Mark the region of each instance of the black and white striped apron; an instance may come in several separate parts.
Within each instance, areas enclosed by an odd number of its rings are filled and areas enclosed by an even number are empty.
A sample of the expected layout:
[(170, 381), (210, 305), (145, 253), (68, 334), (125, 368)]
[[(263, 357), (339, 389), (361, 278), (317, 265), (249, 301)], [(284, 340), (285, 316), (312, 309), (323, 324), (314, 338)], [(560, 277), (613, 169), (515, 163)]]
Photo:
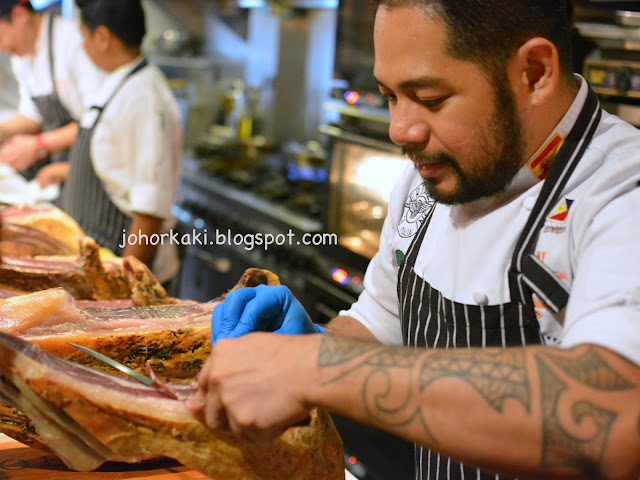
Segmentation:
[[(600, 120), (601, 110), (595, 93), (589, 88), (587, 99), (576, 123), (553, 162), (540, 194), (517, 244), (508, 275), (511, 299), (509, 303), (487, 306), (462, 304), (449, 300), (415, 273), (414, 266), (435, 208), (431, 209), (416, 235), (399, 270), (398, 294), (404, 344), (408, 346), (428, 348), (505, 347), (543, 343), (533, 305), (532, 292), (536, 294), (553, 312), (559, 312), (568, 302), (569, 291), (551, 270), (535, 257), (534, 250), (538, 235), (547, 215), (559, 199), (564, 188), (590, 141)], [(416, 445), (415, 452), (415, 479), (420, 480), (468, 479), (497, 480), (499, 476), (468, 467)]]
[[(54, 64), (53, 25), (55, 16), (51, 15), (48, 22), (48, 46), (49, 50), (48, 54), (50, 75), (53, 90), (51, 94), (36, 96), (31, 94), (31, 98), (35, 105), (42, 119), (42, 131), (45, 132), (57, 129), (75, 121), (75, 120), (61, 101), (57, 90)], [(21, 174), (30, 180), (34, 178), (38, 170), (50, 162), (62, 162), (68, 160), (69, 151), (59, 151), (51, 153), (50, 157), (46, 159), (40, 160), (21, 172)]]
[(91, 154), (91, 143), (96, 128), (104, 111), (127, 80), (147, 66), (147, 62), (144, 58), (122, 81), (102, 107), (95, 106), (90, 109), (96, 113), (92, 126), (80, 127), (78, 134), (70, 153), (70, 171), (62, 192), (62, 208), (75, 219), (87, 235), (93, 237), (100, 246), (108, 248), (118, 255), (122, 253), (123, 248), (119, 246), (122, 242), (123, 231), (128, 230), (132, 218), (120, 210), (109, 197), (101, 181), (94, 170)]

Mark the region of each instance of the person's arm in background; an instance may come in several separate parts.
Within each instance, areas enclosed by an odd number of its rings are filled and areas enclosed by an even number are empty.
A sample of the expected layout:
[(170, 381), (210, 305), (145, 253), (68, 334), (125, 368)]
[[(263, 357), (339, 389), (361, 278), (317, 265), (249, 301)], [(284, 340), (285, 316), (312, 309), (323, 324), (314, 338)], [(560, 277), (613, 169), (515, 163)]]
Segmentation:
[(52, 184), (62, 184), (67, 178), (69, 172), (70, 166), (69, 162), (56, 162), (44, 166), (38, 170), (35, 179), (43, 189)]
[(131, 255), (136, 257), (141, 261), (148, 264), (152, 258), (155, 252), (156, 246), (147, 241), (152, 235), (161, 233), (163, 219), (139, 213), (134, 213), (130, 227), (126, 233), (127, 240), (131, 235), (139, 241), (133, 242), (124, 242), (125, 244), (122, 257)]
[[(44, 158), (52, 152), (67, 150), (72, 146), (78, 131), (78, 125), (75, 121), (57, 129), (42, 133), (38, 133), (34, 135), (20, 134), (13, 135), (9, 140), (5, 142), (0, 150), (0, 161), (7, 164), (17, 171), (24, 170), (40, 159)], [(43, 148), (46, 154), (43, 158), (38, 151)], [(21, 117), (27, 120), (26, 117)]]
[(38, 134), (41, 130), (41, 124), (34, 120), (25, 116), (18, 112), (15, 112), (14, 114), (0, 123), (0, 143), (5, 142), (11, 138), (14, 134)]

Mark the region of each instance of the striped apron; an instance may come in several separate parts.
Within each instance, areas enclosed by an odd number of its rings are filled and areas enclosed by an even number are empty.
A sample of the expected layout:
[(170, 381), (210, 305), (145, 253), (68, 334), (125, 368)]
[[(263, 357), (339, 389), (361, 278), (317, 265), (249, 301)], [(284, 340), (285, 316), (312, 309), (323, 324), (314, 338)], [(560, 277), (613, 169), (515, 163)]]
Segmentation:
[(105, 109), (127, 80), (147, 66), (147, 62), (144, 58), (122, 81), (102, 107), (95, 106), (90, 109), (95, 112), (95, 119), (90, 126), (80, 128), (73, 146), (70, 152), (70, 171), (62, 192), (62, 208), (75, 219), (87, 235), (93, 237), (100, 246), (108, 248), (119, 256), (123, 249), (119, 246), (122, 242), (123, 232), (129, 229), (132, 218), (120, 210), (110, 199), (101, 181), (94, 170), (91, 154), (91, 143), (96, 128)]
[[(496, 347), (521, 346), (543, 343), (533, 304), (532, 293), (536, 294), (550, 309), (557, 313), (566, 305), (569, 295), (568, 289), (547, 266), (536, 258), (534, 251), (539, 232), (549, 212), (559, 199), (565, 186), (592, 138), (601, 116), (601, 110), (595, 93), (590, 89), (584, 106), (576, 123), (553, 162), (536, 203), (516, 246), (508, 275), (511, 299), (509, 303), (485, 306), (461, 304), (448, 299), (415, 273), (414, 266), (435, 208), (431, 209), (416, 235), (399, 270), (398, 293), (400, 314), (404, 344), (413, 347), (436, 348)], [(483, 479), (500, 479), (498, 475), (485, 473), (415, 445), (415, 476), (416, 480)]]
[[(53, 25), (55, 16), (50, 15), (48, 25), (48, 52), (50, 76), (53, 88), (52, 93), (46, 95), (36, 96), (32, 95), (31, 99), (34, 103), (42, 119), (42, 131), (45, 132), (57, 129), (75, 121), (67, 109), (62, 103), (57, 90), (54, 66), (53, 37)], [(33, 179), (40, 168), (51, 162), (62, 162), (68, 160), (68, 151), (59, 151), (51, 153), (50, 157), (46, 159), (40, 160), (21, 172), (22, 175), (29, 180)]]

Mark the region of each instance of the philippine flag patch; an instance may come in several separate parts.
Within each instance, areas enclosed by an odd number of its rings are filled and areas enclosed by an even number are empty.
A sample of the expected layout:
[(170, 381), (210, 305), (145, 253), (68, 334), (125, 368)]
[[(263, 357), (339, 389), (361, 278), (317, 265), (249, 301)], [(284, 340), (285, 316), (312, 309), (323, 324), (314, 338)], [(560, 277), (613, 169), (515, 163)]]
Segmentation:
[(569, 213), (573, 201), (565, 198), (554, 208), (547, 218), (552, 221), (563, 222), (565, 221)]

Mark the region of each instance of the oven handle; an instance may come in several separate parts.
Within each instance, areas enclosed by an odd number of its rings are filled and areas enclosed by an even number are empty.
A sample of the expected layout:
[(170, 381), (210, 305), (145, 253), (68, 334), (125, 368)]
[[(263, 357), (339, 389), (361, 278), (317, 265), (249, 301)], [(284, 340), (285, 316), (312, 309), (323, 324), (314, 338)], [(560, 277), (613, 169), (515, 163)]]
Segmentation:
[(375, 139), (365, 136), (352, 133), (331, 125), (320, 125), (319, 131), (331, 137), (343, 140), (347, 142), (356, 143), (362, 145), (389, 152), (402, 155), (402, 149), (394, 144)]

